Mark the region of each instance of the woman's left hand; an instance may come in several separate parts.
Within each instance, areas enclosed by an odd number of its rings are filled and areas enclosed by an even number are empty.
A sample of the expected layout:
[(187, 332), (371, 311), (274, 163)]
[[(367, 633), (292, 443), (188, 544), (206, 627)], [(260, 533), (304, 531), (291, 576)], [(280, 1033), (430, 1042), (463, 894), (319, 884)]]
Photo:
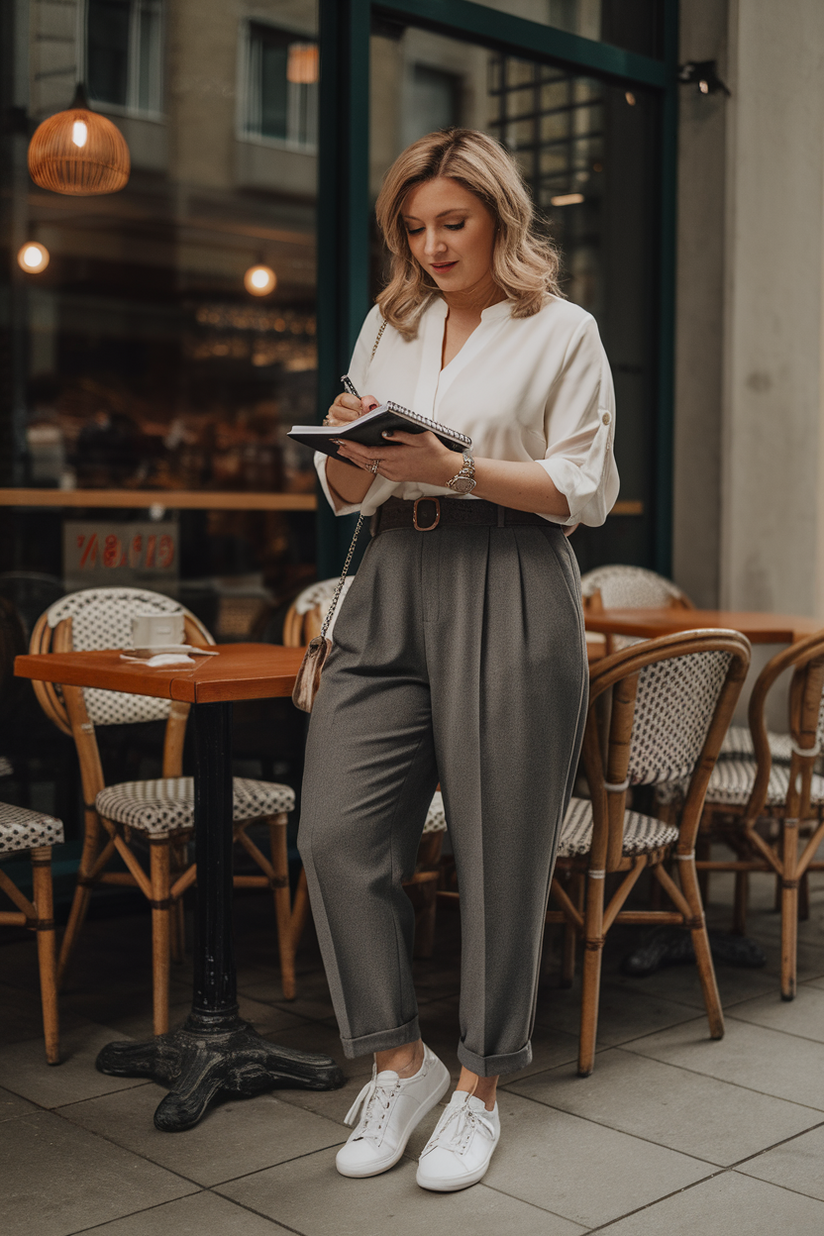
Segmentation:
[(393, 482), (412, 481), (439, 486), (443, 486), (460, 468), (460, 457), (443, 444), (433, 432), (413, 433), (396, 431), (386, 438), (387, 447), (367, 447), (354, 442), (340, 442), (338, 453), (367, 471), (373, 471), (375, 461), (378, 461), (376, 474)]

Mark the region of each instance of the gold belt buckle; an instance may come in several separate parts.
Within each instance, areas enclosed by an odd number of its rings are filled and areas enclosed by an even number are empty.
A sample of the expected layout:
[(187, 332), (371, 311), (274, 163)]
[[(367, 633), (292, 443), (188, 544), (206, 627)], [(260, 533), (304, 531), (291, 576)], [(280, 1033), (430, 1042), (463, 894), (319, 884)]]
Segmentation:
[[(423, 497), (415, 500), (413, 510), (413, 525), (415, 530), (426, 532), (434, 530), (439, 525), (441, 514), (440, 503), (438, 497)], [(418, 511), (419, 503), (423, 501), (434, 503), (436, 516), (434, 522), (425, 526), (420, 525), (418, 521)]]

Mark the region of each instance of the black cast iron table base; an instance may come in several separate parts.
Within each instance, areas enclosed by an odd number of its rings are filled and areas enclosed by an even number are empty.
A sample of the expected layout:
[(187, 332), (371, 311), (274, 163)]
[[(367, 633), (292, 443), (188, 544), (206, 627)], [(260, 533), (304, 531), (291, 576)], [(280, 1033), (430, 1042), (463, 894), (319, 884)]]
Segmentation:
[(113, 1076), (148, 1077), (171, 1088), (155, 1113), (154, 1124), (164, 1132), (178, 1132), (194, 1127), (216, 1096), (248, 1097), (283, 1086), (317, 1090), (339, 1088), (345, 1078), (331, 1057), (297, 1051), (270, 1043), (239, 1017), (231, 915), (232, 891), (233, 795), (231, 749), (232, 717), (231, 703), (196, 704), (192, 710), (195, 736), (194, 823), (198, 874), (193, 947), (194, 973), (192, 1010), (182, 1028), (142, 1043), (114, 1042), (101, 1049), (96, 1064), (99, 1071)]
[(154, 1117), (155, 1127), (164, 1132), (182, 1131), (194, 1126), (217, 1097), (246, 1098), (282, 1087), (316, 1090), (335, 1089), (344, 1084), (343, 1074), (332, 1058), (279, 1046), (261, 1038), (250, 1024), (235, 1016), (224, 1030), (198, 1028), (196, 1016), (191, 1015), (180, 1029), (144, 1042), (116, 1042), (103, 1047), (95, 1065), (104, 1074), (125, 1077), (147, 1077), (170, 1088), (170, 1092), (159, 1104)]

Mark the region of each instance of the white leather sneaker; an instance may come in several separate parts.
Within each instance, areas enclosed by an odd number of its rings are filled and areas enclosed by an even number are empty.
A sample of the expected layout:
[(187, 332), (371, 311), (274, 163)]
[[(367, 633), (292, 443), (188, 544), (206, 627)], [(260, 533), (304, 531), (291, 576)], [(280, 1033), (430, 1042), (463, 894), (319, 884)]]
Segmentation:
[(336, 1157), (336, 1168), (343, 1176), (360, 1178), (379, 1174), (391, 1168), (401, 1158), (412, 1131), (428, 1112), (437, 1105), (449, 1087), (450, 1076), (446, 1067), (430, 1049), (424, 1045), (424, 1061), (419, 1071), (410, 1078), (401, 1078), (396, 1072), (388, 1070), (378, 1073), (374, 1064), (371, 1080), (364, 1086), (345, 1118), (346, 1125), (358, 1123)]
[(416, 1182), (423, 1188), (434, 1191), (457, 1191), (480, 1181), (486, 1172), (500, 1136), (500, 1124), (497, 1103), (491, 1112), (486, 1109), (483, 1101), (466, 1092), (455, 1091), (420, 1157)]

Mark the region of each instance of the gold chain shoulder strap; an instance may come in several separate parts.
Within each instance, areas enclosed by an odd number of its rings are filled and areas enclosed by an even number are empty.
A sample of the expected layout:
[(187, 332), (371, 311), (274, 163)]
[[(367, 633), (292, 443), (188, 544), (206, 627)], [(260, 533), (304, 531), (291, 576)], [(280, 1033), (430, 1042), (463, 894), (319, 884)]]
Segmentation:
[[(345, 560), (340, 578), (337, 585), (328, 611), (321, 628), (321, 637), (325, 639), (326, 633), (337, 605), (351, 562), (364, 519), (364, 515), (360, 513), (349, 549)], [(387, 325), (387, 319), (383, 318), (382, 322), (377, 334), (370, 358), (370, 367), (383, 334)]]

